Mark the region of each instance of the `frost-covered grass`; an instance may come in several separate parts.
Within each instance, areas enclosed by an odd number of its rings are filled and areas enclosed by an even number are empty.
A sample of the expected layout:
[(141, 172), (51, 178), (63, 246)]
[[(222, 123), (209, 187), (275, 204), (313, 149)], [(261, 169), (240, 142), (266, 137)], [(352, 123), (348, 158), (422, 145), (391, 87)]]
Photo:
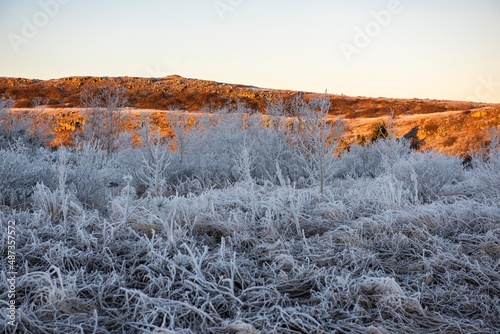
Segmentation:
[[(2, 321), (0, 331), (16, 333), (496, 333), (500, 327), (500, 162), (497, 148), (492, 144), (488, 161), (475, 157), (473, 169), (464, 169), (459, 158), (409, 150), (405, 143), (389, 140), (354, 149), (329, 163), (323, 193), (309, 171), (313, 166), (303, 166), (289, 133), (248, 124), (243, 128), (236, 121), (204, 132), (197, 128), (185, 136), (185, 151), (173, 150), (157, 139), (138, 147), (123, 147), (111, 156), (95, 143), (51, 152), (43, 149), (27, 151), (20, 143), (0, 149), (0, 216), (3, 232), (0, 246), (5, 259), (0, 263), (2, 286), (7, 286), (7, 221), (16, 220), (17, 246), (17, 322), (14, 328)], [(0, 318), (7, 319), (7, 290), (0, 289)]]

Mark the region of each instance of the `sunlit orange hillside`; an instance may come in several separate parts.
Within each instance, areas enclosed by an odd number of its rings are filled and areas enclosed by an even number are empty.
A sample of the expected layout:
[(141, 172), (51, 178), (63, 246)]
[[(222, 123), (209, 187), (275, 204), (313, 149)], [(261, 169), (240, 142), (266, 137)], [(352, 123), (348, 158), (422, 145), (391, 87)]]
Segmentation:
[[(231, 108), (239, 104), (245, 105), (251, 112), (264, 112), (268, 101), (288, 100), (301, 93), (306, 99), (320, 95), (314, 93), (258, 88), (257, 87), (185, 78), (175, 75), (162, 78), (144, 78), (122, 77), (114, 78), (92, 77), (73, 77), (50, 80), (34, 80), (19, 78), (0, 78), (0, 95), (16, 100), (16, 108), (30, 108), (34, 98), (49, 99), (47, 111), (57, 117), (58, 136), (68, 138), (70, 133), (82, 119), (79, 110), (74, 108), (80, 107), (80, 92), (88, 85), (96, 87), (107, 82), (125, 87), (129, 110), (149, 110), (155, 118), (160, 116), (154, 111), (178, 109), (193, 112), (203, 112), (224, 107)], [(393, 124), (397, 136), (401, 136), (418, 125), (417, 137), (422, 143), (421, 149), (433, 148), (451, 154), (464, 155), (471, 149), (477, 150), (486, 141), (486, 130), (494, 126), (500, 126), (500, 105), (496, 104), (432, 100), (349, 97), (341, 95), (328, 95), (331, 101), (330, 117), (340, 117), (346, 121), (346, 142), (351, 143), (362, 139), (369, 140), (375, 127), (382, 122)], [(393, 111), (394, 119), (389, 118)]]

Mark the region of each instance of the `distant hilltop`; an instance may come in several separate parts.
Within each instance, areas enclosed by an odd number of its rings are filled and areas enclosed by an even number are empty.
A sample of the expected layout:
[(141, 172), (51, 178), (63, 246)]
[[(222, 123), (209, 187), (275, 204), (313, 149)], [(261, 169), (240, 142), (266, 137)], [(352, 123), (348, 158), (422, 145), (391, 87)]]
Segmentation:
[[(127, 89), (127, 96), (130, 107), (163, 110), (171, 108), (193, 111), (197, 111), (203, 108), (219, 108), (234, 104), (241, 103), (254, 110), (263, 112), (268, 101), (274, 101), (282, 98), (286, 100), (298, 94), (302, 94), (306, 97), (321, 95), (315, 93), (259, 88), (252, 86), (186, 78), (177, 75), (173, 75), (161, 78), (119, 77), (97, 77), (83, 76), (46, 80), (18, 78), (0, 78), (0, 95), (12, 98), (16, 101), (16, 107), (22, 108), (30, 107), (34, 97), (49, 99), (49, 107), (80, 107), (79, 97), (82, 88), (88, 85), (98, 86), (108, 81)], [(473, 109), (489, 105), (482, 103), (411, 99), (349, 97), (342, 95), (335, 95), (329, 94), (332, 104), (331, 112), (344, 115), (348, 117), (370, 117), (388, 115), (393, 109), (396, 114), (430, 113), (457, 110)]]

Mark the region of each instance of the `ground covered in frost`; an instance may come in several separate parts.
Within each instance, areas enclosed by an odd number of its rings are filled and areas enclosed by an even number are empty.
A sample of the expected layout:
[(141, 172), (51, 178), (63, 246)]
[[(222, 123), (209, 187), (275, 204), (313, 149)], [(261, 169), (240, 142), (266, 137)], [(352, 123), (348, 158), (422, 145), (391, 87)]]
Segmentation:
[[(1, 221), (4, 232), (8, 221), (16, 221), (17, 315), (15, 327), (2, 324), (2, 332), (39, 333), (496, 333), (500, 325), (500, 155), (492, 140), (490, 151), (463, 165), (460, 158), (410, 150), (405, 142), (392, 139), (380, 140), (321, 162), (326, 174), (314, 174), (315, 167), (298, 157), (305, 152), (286, 132), (255, 126), (244, 127), (218, 123), (211, 128), (178, 135), (185, 144), (172, 151), (170, 143), (145, 139), (144, 146), (122, 146), (108, 153), (95, 141), (53, 151), (16, 141), (4, 144), (0, 150)], [(0, 317), (7, 319), (7, 290), (0, 288)], [(2, 286), (7, 286), (7, 261), (0, 263)], [(7, 257), (7, 235), (2, 231), (1, 252)], [(322, 193), (318, 182), (324, 181)]]

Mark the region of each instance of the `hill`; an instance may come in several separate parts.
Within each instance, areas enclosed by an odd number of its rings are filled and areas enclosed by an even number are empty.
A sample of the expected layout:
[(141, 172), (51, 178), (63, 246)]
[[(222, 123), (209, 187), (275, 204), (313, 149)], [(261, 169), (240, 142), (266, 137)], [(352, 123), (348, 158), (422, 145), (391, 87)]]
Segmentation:
[[(251, 86), (185, 78), (175, 75), (162, 78), (112, 77), (72, 77), (48, 80), (42, 80), (18, 78), (0, 78), (0, 95), (15, 99), (17, 108), (29, 108), (34, 98), (48, 99), (48, 107), (55, 108), (56, 112), (61, 114), (59, 108), (76, 108), (80, 106), (80, 92), (87, 86), (97, 87), (107, 82), (125, 87), (129, 107), (136, 109), (169, 110), (175, 109), (191, 111), (215, 110), (224, 107), (232, 108), (238, 104), (243, 104), (252, 111), (264, 112), (268, 101), (288, 100), (301, 93), (306, 99), (321, 95), (316, 93), (268, 89)], [(493, 126), (500, 126), (500, 105), (469, 102), (434, 100), (351, 97), (341, 95), (328, 95), (331, 102), (330, 115), (343, 118), (347, 123), (346, 142), (351, 143), (364, 138), (369, 139), (374, 128), (381, 122), (391, 122), (388, 115), (395, 114), (393, 122), (398, 137), (418, 126), (417, 138), (422, 141), (422, 149), (434, 148), (443, 152), (462, 155), (468, 153), (469, 149), (477, 150), (485, 140), (485, 131)], [(64, 119), (64, 124), (71, 121)]]

